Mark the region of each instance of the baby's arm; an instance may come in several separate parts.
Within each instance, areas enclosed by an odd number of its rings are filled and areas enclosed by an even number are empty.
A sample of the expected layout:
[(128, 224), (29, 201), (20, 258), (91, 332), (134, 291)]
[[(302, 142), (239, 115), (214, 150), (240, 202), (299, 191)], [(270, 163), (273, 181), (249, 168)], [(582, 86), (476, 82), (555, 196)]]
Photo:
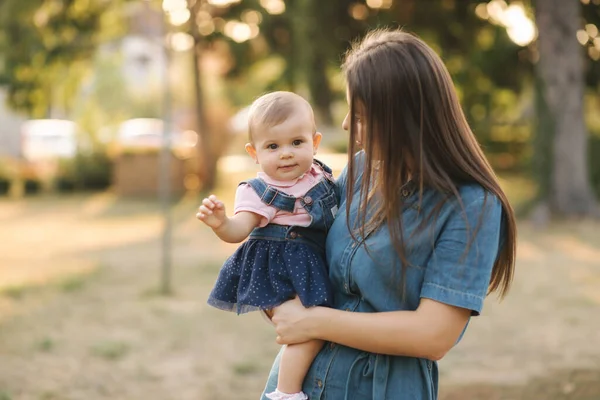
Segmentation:
[(202, 200), (202, 205), (198, 208), (197, 218), (213, 229), (216, 235), (222, 240), (229, 243), (238, 243), (244, 240), (259, 223), (262, 217), (260, 215), (250, 212), (238, 212), (232, 217), (227, 217), (225, 210), (225, 206), (214, 194)]

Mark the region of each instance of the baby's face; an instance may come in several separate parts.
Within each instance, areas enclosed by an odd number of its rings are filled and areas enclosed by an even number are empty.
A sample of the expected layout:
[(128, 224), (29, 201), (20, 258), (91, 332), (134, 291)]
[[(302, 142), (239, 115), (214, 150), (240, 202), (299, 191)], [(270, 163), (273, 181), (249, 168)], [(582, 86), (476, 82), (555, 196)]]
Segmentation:
[(298, 112), (277, 126), (256, 129), (252, 136), (253, 143), (248, 144), (246, 148), (249, 154), (261, 165), (261, 169), (271, 178), (280, 181), (288, 181), (296, 179), (308, 171), (311, 167), (313, 159), (321, 139), (321, 133), (314, 133), (314, 125), (311, 118), (307, 117), (307, 113)]

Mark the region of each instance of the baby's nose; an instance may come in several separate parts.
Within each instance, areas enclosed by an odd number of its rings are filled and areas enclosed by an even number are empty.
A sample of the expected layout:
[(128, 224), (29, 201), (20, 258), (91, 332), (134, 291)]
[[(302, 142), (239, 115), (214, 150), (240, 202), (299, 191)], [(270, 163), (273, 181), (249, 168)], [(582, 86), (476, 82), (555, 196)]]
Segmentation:
[(282, 159), (286, 158), (290, 158), (293, 157), (293, 152), (289, 150), (285, 150), (281, 152), (280, 157)]

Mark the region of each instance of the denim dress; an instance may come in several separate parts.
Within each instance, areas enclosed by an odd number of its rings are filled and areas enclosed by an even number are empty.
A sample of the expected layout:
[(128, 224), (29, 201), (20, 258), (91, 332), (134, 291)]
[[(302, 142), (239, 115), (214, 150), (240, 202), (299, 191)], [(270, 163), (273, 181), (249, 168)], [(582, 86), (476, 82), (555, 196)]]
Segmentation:
[[(476, 184), (463, 184), (459, 189), (462, 206), (455, 197), (446, 201), (435, 218), (428, 221), (424, 229), (416, 229), (443, 196), (434, 190), (425, 189), (420, 203), (416, 185), (410, 183), (401, 189), (404, 205), (402, 216), (407, 260), (411, 263), (404, 276), (400, 273), (401, 259), (396, 255), (388, 230), (385, 226), (364, 238), (358, 236), (356, 242), (351, 238), (346, 218), (346, 172), (337, 180), (341, 204), (334, 223), (328, 234), (326, 245), (327, 259), (334, 291), (334, 307), (349, 312), (380, 312), (417, 309), (421, 298), (428, 298), (443, 303), (471, 310), (473, 316), (481, 312), (491, 275), (492, 268), (499, 251), (502, 209), (499, 200)], [(436, 400), (438, 392), (438, 367), (436, 362), (421, 358), (370, 353), (334, 343), (326, 343), (312, 364), (303, 384), (303, 390), (311, 400)], [(356, 220), (361, 174), (359, 165), (350, 217), (351, 227)], [(270, 392), (277, 386), (279, 355), (270, 373), (265, 392)]]
[[(319, 161), (315, 160), (324, 172), (322, 179), (299, 199), (301, 205), (311, 217), (310, 225), (306, 227), (269, 224), (263, 227), (257, 227), (251, 233), (248, 240), (241, 245), (232, 256), (228, 258), (221, 269), (214, 287), (209, 296), (208, 304), (220, 309), (240, 313), (270, 309), (297, 295), (305, 307), (321, 305), (330, 307), (333, 303), (333, 294), (325, 258), (325, 247), (326, 235), (333, 223), (338, 208), (334, 182), (329, 168)], [(282, 211), (293, 212), (298, 199), (268, 185), (263, 179), (257, 178), (247, 182), (264, 203)]]

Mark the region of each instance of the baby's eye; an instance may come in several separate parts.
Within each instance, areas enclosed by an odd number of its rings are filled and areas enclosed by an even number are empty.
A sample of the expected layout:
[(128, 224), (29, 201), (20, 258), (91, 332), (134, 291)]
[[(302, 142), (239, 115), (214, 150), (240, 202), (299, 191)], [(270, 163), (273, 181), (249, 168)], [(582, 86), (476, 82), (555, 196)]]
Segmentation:
[(271, 144), (270, 144), (266, 147), (271, 150), (276, 150), (278, 147), (278, 145), (273, 143)]
[(297, 139), (299, 140), (295, 140), (292, 142), (293, 146), (300, 146), (303, 142), (304, 141)]

